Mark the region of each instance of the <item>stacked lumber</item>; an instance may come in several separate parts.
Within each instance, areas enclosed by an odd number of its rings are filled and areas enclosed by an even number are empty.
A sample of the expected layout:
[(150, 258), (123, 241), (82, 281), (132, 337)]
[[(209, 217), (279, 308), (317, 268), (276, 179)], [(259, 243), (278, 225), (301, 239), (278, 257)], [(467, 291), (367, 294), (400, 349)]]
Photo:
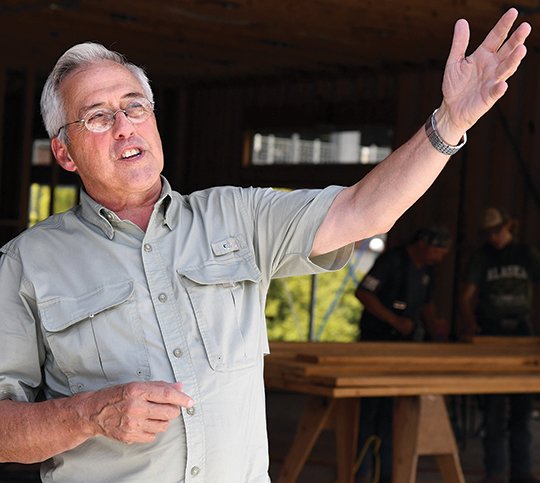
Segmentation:
[(467, 342), (453, 343), (376, 342), (340, 343), (303, 343), (271, 342), (271, 354), (265, 359), (265, 378), (267, 388), (292, 391), (335, 398), (345, 398), (363, 396), (405, 396), (429, 394), (467, 394), (521, 392), (540, 392), (540, 337), (476, 337)]

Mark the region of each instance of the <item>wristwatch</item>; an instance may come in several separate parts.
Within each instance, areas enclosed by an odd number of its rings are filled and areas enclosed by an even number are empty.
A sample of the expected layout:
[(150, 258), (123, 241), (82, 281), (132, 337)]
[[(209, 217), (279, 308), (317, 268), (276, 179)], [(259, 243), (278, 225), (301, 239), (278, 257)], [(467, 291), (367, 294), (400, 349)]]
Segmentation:
[(428, 118), (425, 124), (425, 128), (426, 134), (428, 138), (432, 145), (435, 149), (443, 154), (451, 156), (464, 146), (467, 141), (467, 137), (466, 132), (463, 136), (458, 145), (451, 145), (445, 142), (440, 135), (437, 129), (435, 115), (438, 109), (435, 110)]

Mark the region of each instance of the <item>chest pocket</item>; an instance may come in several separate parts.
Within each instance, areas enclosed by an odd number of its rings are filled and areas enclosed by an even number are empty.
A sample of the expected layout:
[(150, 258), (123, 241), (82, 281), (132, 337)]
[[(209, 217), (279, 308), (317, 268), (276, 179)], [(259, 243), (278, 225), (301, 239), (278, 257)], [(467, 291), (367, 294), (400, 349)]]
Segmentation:
[(253, 365), (262, 354), (261, 343), (263, 333), (264, 313), (258, 285), (261, 280), (261, 274), (255, 263), (239, 257), (220, 264), (212, 262), (202, 266), (178, 271), (181, 282), (188, 294), (210, 365), (215, 371), (228, 371), (245, 368)]
[(54, 362), (67, 378), (72, 392), (98, 389), (105, 386), (150, 378), (150, 369), (144, 335), (136, 307), (133, 282), (129, 281), (106, 286), (76, 297), (58, 297), (38, 304), (38, 309), (44, 331)]

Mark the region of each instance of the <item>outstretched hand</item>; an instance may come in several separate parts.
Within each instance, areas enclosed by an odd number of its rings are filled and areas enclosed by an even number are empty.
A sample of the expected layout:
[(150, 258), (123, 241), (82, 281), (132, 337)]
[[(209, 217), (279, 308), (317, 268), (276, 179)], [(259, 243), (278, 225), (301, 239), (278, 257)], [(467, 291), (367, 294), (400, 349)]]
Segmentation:
[(518, 15), (517, 9), (511, 8), (502, 16), (477, 49), (471, 55), (465, 56), (469, 41), (469, 28), (466, 20), (461, 19), (456, 22), (451, 49), (446, 65), (442, 87), (444, 100), (441, 109), (443, 111), (448, 130), (462, 133), (471, 127), (481, 116), (485, 114), (506, 91), (508, 86), (506, 81), (517, 69), (526, 52), (525, 41), (531, 30), (529, 23), (523, 23), (508, 37), (510, 31)]

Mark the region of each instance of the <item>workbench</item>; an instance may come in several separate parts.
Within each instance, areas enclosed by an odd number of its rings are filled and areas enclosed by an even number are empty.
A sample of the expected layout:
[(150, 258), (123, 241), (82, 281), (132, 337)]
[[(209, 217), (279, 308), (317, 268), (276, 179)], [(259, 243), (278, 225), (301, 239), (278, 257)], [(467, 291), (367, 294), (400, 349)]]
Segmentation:
[(489, 394), (500, 393), (540, 393), (540, 337), (476, 337), (467, 342), (453, 343), (377, 342), (339, 343), (304, 343), (270, 342), (271, 354), (265, 358), (265, 382), (268, 389), (291, 391), (308, 395), (301, 419), (298, 424), (294, 440), (282, 467), (277, 483), (295, 483), (321, 431), (327, 427), (336, 431), (337, 475), (338, 483), (352, 483), (354, 462), (357, 454), (357, 442), (359, 422), (359, 397), (395, 396), (393, 478), (395, 483), (415, 483), (416, 469), (419, 455), (435, 455), (445, 483), (464, 483), (457, 447), (444, 400), (445, 395)]

